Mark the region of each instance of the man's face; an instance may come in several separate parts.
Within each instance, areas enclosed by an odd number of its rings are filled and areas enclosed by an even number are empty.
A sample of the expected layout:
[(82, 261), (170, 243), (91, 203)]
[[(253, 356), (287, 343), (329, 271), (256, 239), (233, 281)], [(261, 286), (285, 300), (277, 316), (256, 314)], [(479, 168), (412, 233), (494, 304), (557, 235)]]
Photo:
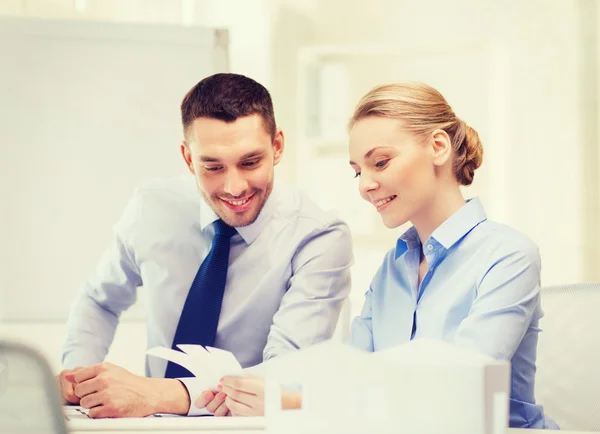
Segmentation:
[(200, 192), (205, 200), (220, 218), (230, 226), (239, 227), (250, 225), (255, 221), (272, 191), (274, 176), (274, 166), (282, 159), (284, 140), (281, 130), (277, 130), (274, 141), (265, 129), (261, 116), (256, 114), (240, 118), (231, 123), (209, 118), (198, 118), (189, 127), (186, 136), (186, 141), (181, 144), (182, 155), (191, 173), (195, 176)]

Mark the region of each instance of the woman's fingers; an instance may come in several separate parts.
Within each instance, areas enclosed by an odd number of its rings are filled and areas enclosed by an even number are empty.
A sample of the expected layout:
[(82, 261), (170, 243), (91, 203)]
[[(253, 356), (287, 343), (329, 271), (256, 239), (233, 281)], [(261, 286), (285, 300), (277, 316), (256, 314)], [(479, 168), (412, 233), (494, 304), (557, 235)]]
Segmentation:
[(227, 397), (225, 402), (232, 416), (264, 416), (264, 411), (262, 406), (258, 407), (252, 407), (244, 403), (236, 401), (230, 397)]
[(251, 376), (240, 377), (226, 376), (221, 380), (221, 385), (243, 392), (256, 395), (260, 395), (264, 394), (264, 382), (263, 378), (259, 377)]

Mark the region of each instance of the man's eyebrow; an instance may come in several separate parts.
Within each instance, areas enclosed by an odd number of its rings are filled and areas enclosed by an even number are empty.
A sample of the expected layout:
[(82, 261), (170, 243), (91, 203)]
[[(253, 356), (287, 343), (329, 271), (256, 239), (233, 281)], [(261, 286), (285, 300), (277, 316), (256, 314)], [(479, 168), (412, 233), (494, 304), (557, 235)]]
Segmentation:
[(202, 162), (219, 162), (220, 160), (216, 158), (202, 155), (202, 156), (199, 157), (199, 160)]
[[(241, 156), (239, 160), (245, 160), (258, 157), (262, 157), (264, 155), (264, 151), (251, 151)], [(199, 158), (200, 162), (215, 163), (220, 162), (221, 160), (217, 158), (203, 155), (202, 154)]]
[(264, 155), (264, 151), (253, 151), (243, 155), (240, 159), (240, 160), (244, 160), (256, 157), (262, 156)]

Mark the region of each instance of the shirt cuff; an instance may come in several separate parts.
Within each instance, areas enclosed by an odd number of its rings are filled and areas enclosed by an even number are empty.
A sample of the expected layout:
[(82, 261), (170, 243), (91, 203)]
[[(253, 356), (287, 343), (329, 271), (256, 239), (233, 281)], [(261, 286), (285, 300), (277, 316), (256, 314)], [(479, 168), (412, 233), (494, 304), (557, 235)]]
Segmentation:
[(63, 360), (62, 367), (68, 370), (73, 369), (77, 367), (86, 367), (94, 365), (102, 362), (103, 360), (91, 354), (91, 351), (79, 351), (75, 352), (72, 352), (65, 356)]
[(187, 378), (177, 378), (186, 388), (190, 399), (190, 407), (187, 416), (202, 416), (211, 415), (213, 414), (204, 408), (197, 408), (194, 403), (199, 396), (205, 391), (209, 389), (206, 385), (201, 379), (194, 377)]

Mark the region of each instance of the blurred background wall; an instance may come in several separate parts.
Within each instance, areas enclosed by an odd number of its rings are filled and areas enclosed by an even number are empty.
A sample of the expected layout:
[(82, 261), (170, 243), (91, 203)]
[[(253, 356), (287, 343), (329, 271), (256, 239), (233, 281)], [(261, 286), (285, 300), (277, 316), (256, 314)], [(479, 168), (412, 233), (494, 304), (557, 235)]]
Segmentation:
[[(358, 198), (357, 184), (347, 163), (345, 124), (358, 98), (374, 85), (397, 80), (422, 80), (442, 91), (459, 116), (479, 132), (485, 147), (484, 164), (476, 173), (474, 184), (465, 190), (465, 196), (480, 196), (489, 217), (520, 229), (539, 245), (543, 261), (542, 279), (543, 285), (600, 280), (599, 254), (600, 180), (598, 175), (600, 134), (599, 70), (600, 46), (600, 8), (595, 0), (470, 0), (444, 1), (372, 0), (368, 3), (337, 0), (91, 0), (0, 0), (1, 17), (177, 25), (228, 29), (228, 71), (249, 75), (272, 91), (278, 123), (286, 135), (285, 158), (277, 169), (277, 180), (302, 187), (325, 207), (335, 209), (352, 227), (356, 260), (353, 272), (352, 313), (356, 315), (375, 269), (403, 229), (385, 230), (374, 210)], [(55, 247), (61, 260), (47, 270), (45, 290), (68, 305), (105, 246), (99, 244), (77, 252), (78, 239), (65, 238)], [(4, 313), (3, 331), (20, 339), (29, 339), (43, 348), (58, 368), (57, 349), (64, 335), (64, 319), (41, 313), (37, 317)], [(126, 314), (111, 354), (112, 360), (139, 372), (144, 364), (138, 352), (144, 348), (143, 290), (139, 306)], [(0, 176), (2, 197), (21, 194), (20, 185), (6, 174), (22, 172), (35, 179), (30, 163), (40, 156), (10, 150), (10, 143), (0, 143), (3, 154), (16, 156), (0, 163), (12, 167)], [(124, 204), (125, 196), (117, 200), (111, 210), (80, 223), (81, 230), (108, 234)], [(2, 256), (22, 263), (35, 254), (19, 246), (22, 235), (4, 228)], [(21, 201), (18, 210), (2, 208), (2, 213), (35, 214), (37, 219), (51, 221), (55, 230), (65, 230), (65, 220), (56, 218), (38, 204)], [(0, 265), (0, 290), (5, 301), (17, 291), (34, 291), (28, 284), (37, 280), (18, 279)], [(175, 135), (163, 145), (176, 156), (181, 137)], [(93, 166), (93, 154), (102, 150), (81, 148)], [(145, 161), (139, 163), (160, 168), (161, 160)], [(32, 274), (45, 265), (28, 262)], [(70, 255), (78, 255), (76, 267), (70, 266)], [(113, 139), (117, 142), (124, 137), (115, 130)], [(0, 67), (12, 59), (0, 58)]]

